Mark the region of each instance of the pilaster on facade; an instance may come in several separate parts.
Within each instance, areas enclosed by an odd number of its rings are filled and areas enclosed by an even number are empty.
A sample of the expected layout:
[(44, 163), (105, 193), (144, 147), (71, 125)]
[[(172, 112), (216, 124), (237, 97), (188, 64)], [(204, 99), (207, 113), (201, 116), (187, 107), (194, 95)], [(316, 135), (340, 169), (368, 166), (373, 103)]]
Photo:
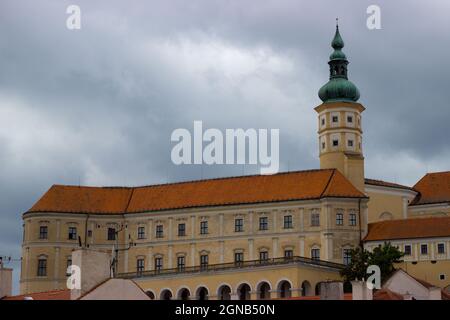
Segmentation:
[(148, 240), (148, 241), (152, 241), (153, 239), (153, 219), (149, 219), (147, 223), (148, 227), (148, 230), (146, 236)]
[(60, 221), (58, 218), (56, 221), (56, 241), (60, 241)]
[(219, 236), (222, 237), (223, 237), (224, 233), (224, 215), (225, 214), (221, 213), (219, 215)]
[(168, 237), (169, 241), (172, 241), (173, 237), (173, 217), (169, 217), (168, 222), (169, 220), (169, 224)]
[(195, 243), (190, 243), (190, 253), (191, 257), (190, 266), (195, 266), (195, 255), (196, 257), (195, 251), (196, 247)]
[(168, 245), (168, 268), (171, 269), (173, 268), (173, 245)]
[(324, 248), (324, 254), (323, 259), (328, 261), (333, 259), (333, 233), (329, 232), (324, 232), (323, 235), (324, 242), (322, 245)]
[(305, 237), (303, 236), (299, 236), (299, 254), (301, 257), (305, 257)]
[(279, 211), (275, 209), (276, 210), (273, 210), (271, 215), (272, 215), (273, 226), (273, 230), (276, 232), (278, 232), (278, 223), (279, 215)]
[(195, 231), (196, 221), (196, 217), (195, 215), (191, 215), (191, 238), (194, 239), (195, 239)]
[(300, 223), (299, 224), (300, 232), (304, 232), (304, 217), (305, 211), (304, 213), (305, 209), (304, 208), (300, 208), (299, 211), (299, 219)]
[(219, 263), (224, 263), (224, 241), (222, 240), (223, 241), (219, 241)]
[(249, 253), (249, 260), (255, 260), (254, 257), (254, 239), (248, 239)]
[(153, 270), (153, 246), (148, 246), (147, 251), (147, 269), (149, 270)]
[(253, 235), (254, 233), (254, 224), (253, 226), (254, 212), (252, 211), (250, 211), (248, 215), (249, 217), (249, 234)]
[(272, 249), (273, 255), (272, 253), (273, 258), (277, 258), (278, 256), (278, 239), (279, 241), (278, 237), (273, 237), (272, 240)]

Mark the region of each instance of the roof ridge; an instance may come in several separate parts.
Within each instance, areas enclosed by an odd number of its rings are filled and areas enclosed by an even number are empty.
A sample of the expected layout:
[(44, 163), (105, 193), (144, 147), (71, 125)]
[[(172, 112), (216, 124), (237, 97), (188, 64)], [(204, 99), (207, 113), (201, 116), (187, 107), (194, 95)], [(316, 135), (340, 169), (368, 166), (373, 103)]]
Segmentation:
[(100, 188), (109, 189), (133, 189), (153, 187), (172, 185), (179, 184), (183, 184), (197, 182), (202, 182), (218, 180), (224, 180), (240, 178), (260, 177), (281, 175), (290, 174), (303, 173), (325, 171), (333, 171), (336, 169), (308, 169), (304, 170), (300, 170), (290, 171), (278, 172), (274, 174), (267, 175), (261, 174), (241, 175), (235, 176), (228, 176), (211, 178), (194, 180), (179, 181), (173, 182), (161, 183), (144, 185), (136, 186), (97, 186), (77, 185), (57, 184), (53, 184), (52, 187), (57, 186), (65, 187), (82, 188), (97, 188), (102, 189)]

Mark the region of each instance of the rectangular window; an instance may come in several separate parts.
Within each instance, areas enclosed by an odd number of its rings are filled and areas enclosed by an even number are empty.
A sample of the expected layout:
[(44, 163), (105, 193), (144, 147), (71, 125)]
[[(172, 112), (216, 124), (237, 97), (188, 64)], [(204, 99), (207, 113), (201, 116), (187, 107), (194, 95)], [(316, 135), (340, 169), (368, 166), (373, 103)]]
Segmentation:
[(202, 270), (203, 270), (207, 269), (209, 261), (209, 257), (206, 253), (205, 255), (200, 255), (200, 265)]
[(269, 260), (269, 255), (268, 251), (261, 251), (259, 254), (259, 258), (260, 262), (265, 262)]
[(322, 118), (321, 121), (321, 125), (324, 126), (325, 124), (325, 118)]
[(39, 237), (39, 239), (47, 239), (48, 237), (48, 227), (46, 226), (40, 226)]
[(183, 256), (178, 256), (177, 259), (177, 268), (179, 272), (185, 270), (185, 257)]
[(289, 249), (290, 250), (285, 250), (284, 253), (284, 257), (288, 259), (289, 259), (293, 258), (293, 250)]
[(163, 258), (161, 257), (156, 257), (154, 261), (155, 263), (155, 271), (161, 271), (163, 267)]
[(137, 259), (137, 273), (138, 275), (142, 275), (143, 271), (144, 273), (145, 264), (145, 260), (143, 259)]
[(201, 221), (200, 226), (200, 234), (208, 234), (208, 221)]
[(405, 245), (404, 248), (404, 253), (406, 256), (410, 256), (412, 252), (412, 248), (411, 245)]
[(338, 116), (332, 116), (332, 121), (333, 123), (337, 123), (338, 121)]
[(286, 215), (288, 216), (284, 216), (284, 229), (289, 229), (293, 228), (293, 223), (292, 216), (290, 215)]
[(353, 145), (353, 140), (348, 140), (348, 147), (353, 147), (354, 143)]
[(47, 276), (47, 260), (45, 259), (38, 259), (38, 263), (37, 276), (41, 276), (42, 277)]
[(145, 227), (141, 226), (139, 226), (138, 229), (138, 239), (145, 239)]
[(268, 217), (260, 217), (259, 220), (259, 230), (268, 230)]
[(353, 123), (353, 117), (351, 116), (347, 116), (347, 122), (349, 123)]
[(156, 228), (156, 238), (163, 238), (163, 225), (157, 225)]
[(116, 232), (115, 228), (108, 228), (108, 232), (107, 237), (108, 240), (116, 240)]
[(420, 249), (421, 247), (421, 254), (423, 255), (427, 255), (428, 253), (428, 245), (426, 244), (421, 244)]
[(445, 254), (445, 244), (443, 243), (438, 243), (437, 247), (438, 251), (438, 254)]
[(182, 223), (178, 224), (178, 236), (186, 236), (186, 227), (185, 223)]
[(322, 142), (322, 149), (325, 149), (326, 145), (325, 142)]
[(311, 259), (316, 260), (320, 260), (320, 249), (319, 249), (315, 248), (317, 249), (312, 249), (311, 252)]
[(340, 144), (339, 143), (338, 140), (333, 140), (332, 143), (333, 146), (336, 147)]
[(92, 237), (92, 230), (88, 230), (88, 235), (87, 233), (88, 237)]
[(343, 264), (346, 265), (350, 264), (351, 260), (351, 249), (343, 249)]
[(344, 213), (337, 213), (336, 216), (336, 225), (343, 225), (343, 219), (344, 221), (343, 214)]
[(241, 218), (237, 218), (239, 219), (235, 219), (235, 232), (242, 232), (244, 231), (243, 226), (243, 219)]
[(312, 213), (311, 216), (311, 226), (320, 226), (320, 214), (318, 213)]
[(242, 264), (244, 260), (244, 256), (243, 252), (235, 252), (234, 257), (235, 264), (239, 264), (238, 265)]
[(354, 213), (350, 213), (349, 218), (349, 225), (352, 226), (356, 226), (356, 214)]
[(76, 227), (69, 227), (68, 230), (68, 239), (71, 240), (76, 240), (77, 238), (77, 231)]

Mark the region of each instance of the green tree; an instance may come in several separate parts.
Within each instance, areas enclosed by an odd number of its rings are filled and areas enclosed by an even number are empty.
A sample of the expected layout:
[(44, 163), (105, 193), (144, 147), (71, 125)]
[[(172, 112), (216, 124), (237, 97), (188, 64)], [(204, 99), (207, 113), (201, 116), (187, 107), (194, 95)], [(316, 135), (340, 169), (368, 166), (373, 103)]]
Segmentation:
[(381, 273), (381, 281), (384, 281), (394, 270), (395, 272), (394, 264), (401, 262), (404, 255), (404, 253), (400, 251), (397, 247), (392, 246), (389, 242), (385, 242), (383, 246), (379, 246), (373, 249), (373, 250), (370, 254), (370, 265), (375, 265), (379, 266)]
[(350, 262), (345, 268), (341, 270), (341, 276), (343, 276), (346, 281), (351, 281), (357, 279), (361, 280), (366, 278), (366, 271), (369, 264), (369, 253), (367, 250), (357, 247), (356, 249), (352, 249), (350, 253), (350, 258), (351, 256)]
[(351, 262), (343, 269), (341, 271), (341, 276), (343, 276), (346, 281), (352, 281), (356, 279), (362, 280), (366, 280), (368, 276), (366, 272), (369, 265), (375, 265), (379, 266), (381, 273), (381, 281), (384, 281), (395, 269), (394, 264), (402, 261), (401, 258), (405, 255), (398, 248), (393, 246), (389, 243), (385, 243), (377, 247), (372, 252), (359, 248), (353, 249), (350, 254), (351, 258)]

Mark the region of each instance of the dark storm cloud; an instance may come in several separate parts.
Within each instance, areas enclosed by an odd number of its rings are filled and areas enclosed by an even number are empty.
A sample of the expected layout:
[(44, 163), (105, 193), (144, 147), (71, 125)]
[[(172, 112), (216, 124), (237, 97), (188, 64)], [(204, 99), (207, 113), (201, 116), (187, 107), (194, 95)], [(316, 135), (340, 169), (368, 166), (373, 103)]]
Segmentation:
[[(315, 106), (320, 103), (316, 92), (327, 80), (331, 38), (334, 32), (334, 19), (338, 15), (345, 44), (344, 50), (350, 60), (349, 77), (361, 90), (361, 100), (367, 108), (363, 116), (367, 176), (412, 184), (427, 171), (447, 170), (450, 153), (449, 131), (448, 58), (450, 51), (448, 14), (450, 5), (440, 1), (301, 1), (132, 1), (11, 1), (0, 3), (0, 253), (20, 257), (21, 216), (53, 183), (105, 185), (137, 185), (218, 176), (258, 173), (257, 166), (174, 166), (170, 160), (170, 134), (176, 127), (192, 130), (193, 120), (203, 120), (205, 128), (280, 128), (280, 170), (318, 168)], [(70, 31), (65, 28), (66, 9), (69, 4), (79, 4), (82, 11), (82, 30)], [(369, 31), (366, 27), (366, 7), (377, 3), (381, 8), (382, 30)]]

